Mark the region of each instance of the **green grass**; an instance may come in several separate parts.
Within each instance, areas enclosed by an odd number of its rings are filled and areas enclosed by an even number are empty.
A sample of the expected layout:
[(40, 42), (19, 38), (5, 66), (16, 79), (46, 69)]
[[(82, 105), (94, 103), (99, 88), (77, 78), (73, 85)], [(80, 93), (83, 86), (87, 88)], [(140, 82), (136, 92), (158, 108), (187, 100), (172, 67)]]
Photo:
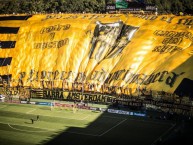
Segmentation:
[[(72, 145), (88, 145), (117, 144), (121, 145), (126, 144), (136, 145), (140, 144), (147, 145), (151, 145), (155, 140), (169, 129), (171, 128), (171, 122), (146, 119), (147, 118), (139, 118), (130, 116), (105, 113), (88, 110), (79, 110), (73, 113), (72, 109), (67, 108), (65, 109), (56, 108), (51, 110), (49, 106), (42, 106), (26, 104), (16, 104), (0, 103), (0, 145), (37, 145), (44, 144), (57, 145), (61, 144)], [(38, 114), (40, 116), (39, 120), (32, 123), (30, 119), (32, 118), (35, 120)], [(89, 105), (98, 106), (95, 104), (91, 104)], [(103, 107), (108, 107), (106, 106), (100, 106)]]

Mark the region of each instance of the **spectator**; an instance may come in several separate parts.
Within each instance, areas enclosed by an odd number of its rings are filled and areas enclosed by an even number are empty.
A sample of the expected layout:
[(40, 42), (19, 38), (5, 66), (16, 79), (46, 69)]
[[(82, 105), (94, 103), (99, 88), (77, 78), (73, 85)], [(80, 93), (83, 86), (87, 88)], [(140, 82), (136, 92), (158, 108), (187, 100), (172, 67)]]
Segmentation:
[(37, 115), (37, 122), (39, 119), (39, 115)]
[(34, 119), (31, 119), (32, 124), (34, 124)]

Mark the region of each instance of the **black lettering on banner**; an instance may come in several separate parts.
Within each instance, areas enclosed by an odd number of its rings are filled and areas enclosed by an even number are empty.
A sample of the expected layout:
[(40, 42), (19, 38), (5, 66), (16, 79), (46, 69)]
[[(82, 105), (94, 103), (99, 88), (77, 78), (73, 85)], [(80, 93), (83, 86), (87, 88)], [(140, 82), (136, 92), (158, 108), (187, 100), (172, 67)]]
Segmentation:
[(57, 47), (57, 43), (58, 42), (55, 41), (47, 43), (47, 48), (59, 48)]
[(51, 91), (43, 91), (43, 98), (52, 98)]
[(159, 17), (156, 16), (153, 16), (149, 19), (151, 20), (155, 20)]
[(107, 102), (113, 102), (114, 99), (111, 97), (107, 97)]
[(169, 76), (166, 80), (166, 84), (170, 86), (171, 87), (173, 87), (175, 80), (176, 82), (177, 77), (178, 77), (186, 72), (179, 73), (181, 74), (177, 74), (173, 72), (172, 73), (173, 76)]
[(110, 84), (110, 80), (113, 74), (112, 73), (110, 74), (109, 75), (105, 81), (106, 84)]
[(80, 100), (80, 93), (73, 93), (74, 95), (74, 99), (76, 100)]
[(26, 76), (26, 72), (22, 72), (18, 73), (20, 74), (18, 81), (18, 85), (21, 86), (23, 86), (23, 80), (22, 79)]
[(52, 80), (53, 72), (49, 71), (47, 71), (47, 78), (50, 82)]
[(184, 37), (190, 39), (193, 43), (193, 34), (190, 32), (186, 32), (184, 35)]
[(85, 96), (84, 100), (87, 101), (89, 101), (89, 95), (87, 94), (83, 95)]
[(31, 69), (30, 72), (29, 76), (27, 80), (28, 81), (32, 81), (33, 75), (35, 74), (35, 70)]
[(157, 74), (156, 73), (153, 79), (152, 82), (153, 83), (157, 81), (159, 80), (157, 79), (160, 75), (160, 73), (159, 71)]
[(48, 33), (53, 32), (59, 31), (62, 30), (66, 30), (70, 29), (71, 25), (69, 24), (63, 25), (57, 24), (59, 25), (47, 26), (49, 27), (44, 27), (40, 30), (40, 34)]
[(151, 83), (152, 83), (153, 79), (154, 81), (154, 76), (155, 74), (154, 73), (152, 74), (147, 78), (148, 79), (144, 81), (144, 84), (147, 85)]
[(137, 83), (138, 85), (138, 82), (140, 74), (135, 74), (134, 76), (133, 74), (132, 81), (131, 79), (130, 83)]
[(64, 98), (63, 93), (64, 92), (60, 92), (59, 98), (62, 99)]
[(38, 81), (39, 75), (38, 77), (39, 71), (37, 71), (36, 74), (35, 81)]
[[(109, 75), (108, 78), (105, 80), (105, 84), (109, 84), (112, 82), (110, 81), (115, 81), (118, 79), (120, 79), (124, 81), (125, 83), (130, 84), (134, 83), (139, 84), (147, 85), (151, 83), (160, 82), (166, 81), (165, 82), (166, 84), (171, 86), (172, 88), (176, 80), (179, 76), (173, 72), (173, 76), (166, 77), (164, 76), (169, 75), (169, 72), (167, 71), (160, 72), (154, 73), (148, 75), (144, 74), (137, 74), (133, 73), (129, 70), (120, 70)], [(53, 79), (56, 80), (61, 80), (65, 81), (65, 79), (72, 79), (78, 82), (83, 82), (80, 80), (84, 79), (83, 80), (87, 79), (84, 73), (76, 73), (71, 71), (69, 72), (64, 72), (66, 71), (59, 72), (58, 70), (51, 72), (53, 71), (41, 71), (40, 75), (39, 76), (39, 71), (36, 71), (32, 69), (29, 73), (30, 74), (26, 74), (26, 72), (20, 72), (19, 74), (18, 81), (17, 79), (15, 80), (11, 79), (11, 75), (9, 78), (12, 82), (17, 82), (19, 86), (23, 86), (23, 82), (25, 77), (28, 76), (27, 81), (34, 82), (32, 81), (36, 81), (39, 82), (42, 86), (44, 88), (49, 88), (53, 86), (54, 84)], [(7, 80), (3, 79), (3, 76), (0, 76), (0, 83), (2, 84), (3, 80), (7, 82)], [(99, 72), (97, 71), (94, 73), (98, 73), (99, 79), (102, 75), (100, 74), (104, 72)], [(111, 86), (111, 91), (116, 91), (116, 89), (112, 87)], [(63, 83), (64, 86), (68, 85)], [(94, 77), (92, 78), (97, 78), (98, 80), (98, 77)]]
[(98, 72), (98, 74), (96, 78), (95, 79), (95, 80), (99, 81), (100, 78), (102, 74), (102, 72)]
[(92, 74), (90, 79), (93, 80), (95, 80), (97, 75), (99, 72), (100, 71), (94, 71)]
[(164, 80), (163, 79), (166, 74), (168, 74), (168, 71), (163, 71), (161, 74), (160, 79), (159, 77), (158, 82), (163, 82)]
[(86, 77), (85, 73), (81, 72), (79, 72), (75, 80), (75, 81), (79, 82), (83, 82), (86, 78)]
[(106, 76), (107, 76), (107, 73), (105, 72), (101, 72), (100, 76), (98, 77), (97, 81), (102, 82), (104, 81)]
[(50, 88), (52, 85), (52, 81), (48, 80), (49, 81), (44, 81), (46, 88)]
[(55, 36), (55, 32), (51, 32), (49, 35), (50, 40), (53, 40)]
[(63, 19), (75, 19), (79, 17), (76, 15), (72, 15), (70, 16), (69, 16)]
[[(180, 18), (176, 24), (180, 24), (189, 26), (192, 25), (193, 25), (193, 19), (189, 18), (182, 18), (181, 20)], [(144, 15), (136, 14), (132, 15), (135, 17), (141, 18), (146, 20), (150, 19), (148, 20), (154, 20), (158, 18), (157, 16), (151, 16), (153, 17), (149, 16), (149, 17)], [(170, 17), (164, 16), (159, 19), (162, 21), (164, 21), (168, 23), (171, 23), (172, 21), (175, 17), (175, 16)]]
[(46, 77), (46, 73), (47, 75), (46, 71), (41, 71), (41, 79), (45, 79)]
[(126, 83), (131, 83), (131, 80), (132, 82), (134, 75), (135, 77), (135, 74), (131, 72), (128, 72), (126, 75), (125, 79), (124, 79)]
[(54, 73), (54, 80), (58, 80), (59, 78), (59, 71), (57, 69)]
[(106, 102), (106, 96), (103, 95), (101, 99), (101, 102)]
[(193, 19), (188, 19), (182, 18), (184, 19), (179, 19), (177, 24), (188, 25), (193, 25)]
[(162, 44), (166, 45), (167, 44), (174, 44), (179, 45), (183, 40), (183, 38), (181, 37), (169, 37), (165, 38), (162, 42)]
[[(115, 97), (102, 95), (100, 94), (88, 94), (84, 93), (82, 97), (82, 93), (72, 92), (70, 92), (66, 99), (69, 100), (82, 100), (92, 102), (105, 102), (103, 103), (107, 102), (105, 103), (109, 102), (113, 102), (115, 99)], [(61, 92), (51, 92), (47, 91), (49, 92), (44, 92), (44, 96), (48, 98), (51, 98), (51, 95), (49, 94), (52, 94), (53, 98), (59, 99), (58, 96), (61, 96), (59, 95), (63, 93)], [(61, 98), (64, 96), (60, 97)]]
[(90, 96), (92, 95), (89, 95), (89, 101), (94, 102), (94, 98), (98, 95), (93, 94), (95, 95)]
[(171, 23), (173, 18), (174, 18), (174, 16), (169, 18), (165, 21), (168, 23)]
[(102, 95), (98, 95), (97, 97), (96, 95), (95, 102), (100, 102), (101, 100)]
[(122, 75), (125, 71), (126, 70), (120, 70), (116, 72), (115, 76), (115, 80), (120, 80)]
[(55, 92), (53, 90), (51, 93), (51, 97), (54, 98), (56, 98)]
[(59, 41), (57, 47), (57, 48), (61, 48), (62, 46), (70, 44), (69, 43), (69, 39), (67, 38), (63, 40), (61, 40)]
[(166, 21), (167, 23), (171, 23), (174, 17), (170, 17), (164, 16), (159, 20)]
[(178, 52), (182, 51), (182, 48), (177, 46), (168, 45), (164, 45), (162, 46), (157, 46), (151, 51), (154, 52), (159, 52), (160, 54), (167, 53), (173, 53), (177, 51), (180, 51)]
[(188, 20), (190, 21), (185, 24), (187, 25), (193, 25), (193, 19), (190, 19), (192, 20)]
[(85, 33), (87, 35), (91, 35), (92, 33), (92, 31), (90, 30), (86, 30)]
[(63, 26), (63, 30), (67, 30), (70, 29), (71, 25), (69, 24), (67, 24)]
[[(189, 40), (193, 41), (193, 36), (191, 32), (182, 32), (170, 31), (156, 30), (154, 33), (154, 35), (159, 36), (167, 37), (175, 37), (175, 40), (177, 44), (181, 44), (178, 42), (180, 42), (184, 39), (182, 38), (191, 39)], [(176, 41), (176, 37), (178, 37), (178, 38)], [(174, 38), (172, 38), (172, 40), (173, 42), (174, 40), (173, 41)], [(175, 44), (175, 43), (171, 43), (174, 44)], [(166, 38), (168, 39), (170, 38)]]
[(68, 73), (66, 71), (62, 71), (61, 75), (60, 80), (64, 80), (66, 77), (64, 76)]
[(60, 95), (59, 91), (52, 91), (52, 94), (53, 98), (60, 99)]
[(172, 53), (178, 51), (179, 51), (179, 52), (183, 50), (182, 48), (175, 46), (177, 47), (175, 47), (169, 52)]
[(118, 71), (114, 72), (114, 73), (111, 79), (113, 80), (117, 80), (118, 79), (118, 75), (119, 71)]
[(45, 48), (49, 49), (54, 48), (58, 48), (58, 49), (65, 45), (69, 44), (69, 38), (65, 38), (65, 39), (58, 41), (46, 42), (38, 43), (34, 43), (34, 49), (47, 49)]
[[(145, 15), (137, 14), (132, 15), (135, 17), (136, 17), (147, 20), (154, 20), (158, 18), (157, 16)], [(134, 10), (138, 11), (140, 9), (131, 9), (132, 11), (136, 11)]]
[(144, 84), (144, 82), (148, 76), (144, 74), (140, 74), (140, 77), (138, 79), (138, 84)]
[(69, 100), (73, 100), (72, 96), (72, 92), (68, 93), (68, 95), (66, 99)]
[(72, 76), (74, 76), (72, 71), (71, 70), (68, 74), (67, 79), (74, 79), (74, 77)]
[(42, 43), (34, 43), (34, 48), (37, 49), (42, 47)]

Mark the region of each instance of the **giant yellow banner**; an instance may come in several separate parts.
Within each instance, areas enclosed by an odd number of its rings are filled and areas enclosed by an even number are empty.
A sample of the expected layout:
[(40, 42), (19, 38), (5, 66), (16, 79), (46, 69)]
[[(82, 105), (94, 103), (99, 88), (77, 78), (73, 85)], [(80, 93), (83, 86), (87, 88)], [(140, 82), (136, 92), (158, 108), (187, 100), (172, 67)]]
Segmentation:
[(104, 92), (105, 88), (109, 88), (114, 87), (117, 93), (124, 90), (128, 90), (135, 92), (139, 89), (144, 89), (173, 93), (184, 79), (193, 80), (192, 70), (193, 59), (193, 33), (193, 16), (187, 16), (161, 15), (160, 16), (150, 15), (99, 14), (52, 14), (50, 15), (35, 15), (23, 17), (23, 20), (17, 20), (15, 16), (0, 16), (0, 83), (3, 85), (9, 85), (12, 87), (20, 86), (38, 88), (65, 88), (70, 89), (77, 87), (100, 92)]

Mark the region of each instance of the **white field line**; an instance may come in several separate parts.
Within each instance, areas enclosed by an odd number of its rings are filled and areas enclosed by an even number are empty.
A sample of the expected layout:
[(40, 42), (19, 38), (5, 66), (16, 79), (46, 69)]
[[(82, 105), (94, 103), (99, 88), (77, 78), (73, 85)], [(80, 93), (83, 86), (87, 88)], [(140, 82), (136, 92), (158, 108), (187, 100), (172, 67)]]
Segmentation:
[[(51, 131), (51, 130), (39, 131), (31, 131), (27, 130), (19, 129), (12, 127), (9, 123), (8, 126), (14, 130), (25, 132), (46, 132)], [(52, 130), (52, 131), (53, 131), (54, 130)]]
[(106, 116), (102, 116), (102, 117), (115, 119), (126, 119), (122, 117), (118, 117)]
[(100, 136), (98, 137), (102, 136), (113, 129), (114, 128), (121, 124), (128, 119), (125, 119), (121, 121), (117, 124), (104, 132), (100, 134), (94, 134), (84, 133), (69, 131), (65, 131), (68, 133), (77, 134), (81, 135), (94, 136)]
[[(26, 127), (34, 128), (39, 129), (43, 129), (46, 131), (33, 131), (18, 129), (16, 128), (11, 126), (9, 123), (6, 123), (0, 122), (2, 124), (6, 124), (7, 125), (14, 130), (25, 132), (49, 132), (58, 131), (54, 129), (52, 129), (42, 128), (29, 126), (25, 125), (11, 124), (14, 125)], [(68, 131), (64, 131), (68, 133), (83, 135), (92, 136), (98, 136), (100, 135), (90, 134), (78, 132)]]
[(153, 142), (151, 145), (154, 145), (159, 139), (160, 141), (160, 137), (161, 139), (163, 135), (164, 136), (166, 134), (176, 126), (176, 124), (173, 124), (172, 126), (161, 135), (154, 141)]
[(165, 122), (161, 121), (155, 122), (155, 119), (154, 121), (152, 120), (153, 121), (149, 120), (142, 119), (144, 120), (138, 119), (130, 118), (127, 120), (131, 120), (135, 121), (148, 123), (157, 124), (169, 124), (169, 122)]
[(0, 107), (0, 109), (2, 109), (7, 107), (7, 105)]
[(91, 115), (88, 115), (83, 118), (79, 120), (84, 120), (90, 116)]
[(27, 112), (26, 113), (26, 114), (30, 114), (32, 112), (36, 110), (37, 109), (33, 109)]
[(64, 131), (67, 133), (77, 134), (80, 135), (93, 136), (100, 136), (97, 134), (98, 135), (86, 133), (77, 132), (69, 131)]
[[(11, 124), (9, 123), (0, 122), (1, 124), (5, 124), (9, 126), (11, 128), (15, 130), (27, 132), (44, 132), (53, 131), (57, 131), (53, 129), (44, 128), (36, 127), (32, 126), (34, 127), (26, 125), (13, 124), (9, 125)], [(18, 129), (13, 127), (10, 125), (15, 125), (24, 127), (28, 127), (38, 129), (43, 129), (46, 131), (33, 131)]]
[(101, 134), (97, 136), (102, 136), (110, 131), (121, 124), (127, 120), (128, 119), (125, 119), (121, 121), (117, 124), (104, 132)]
[[(42, 116), (53, 117), (58, 118), (62, 118), (72, 120), (84, 120), (88, 117), (90, 116), (88, 115), (85, 117), (78, 119), (74, 117), (78, 117), (77, 116), (73, 117), (69, 118), (71, 117), (65, 117), (57, 116), (47, 115), (43, 115), (39, 114), (40, 118)], [(29, 111), (25, 114), (33, 114), (33, 115), (35, 114), (29, 112)], [(31, 112), (32, 112), (36, 110), (31, 110)]]

